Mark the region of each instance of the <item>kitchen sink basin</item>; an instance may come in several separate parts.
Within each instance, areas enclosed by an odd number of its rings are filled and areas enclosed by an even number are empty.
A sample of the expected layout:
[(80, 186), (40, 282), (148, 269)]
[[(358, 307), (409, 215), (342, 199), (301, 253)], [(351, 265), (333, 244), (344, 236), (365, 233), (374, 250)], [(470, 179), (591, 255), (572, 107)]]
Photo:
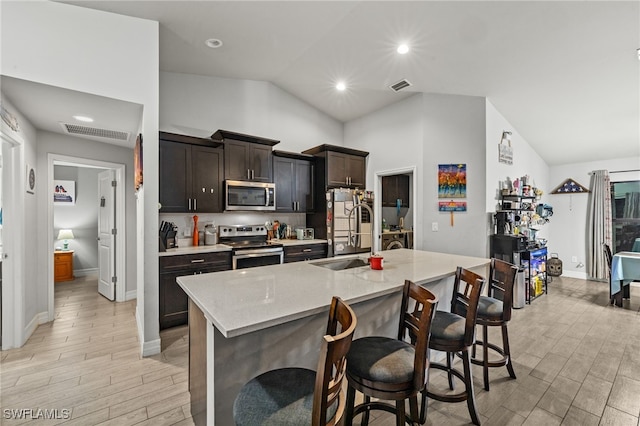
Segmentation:
[(312, 265), (327, 268), (336, 271), (366, 266), (370, 265), (367, 260), (360, 258), (352, 258), (350, 259), (341, 259), (333, 260), (311, 263)]

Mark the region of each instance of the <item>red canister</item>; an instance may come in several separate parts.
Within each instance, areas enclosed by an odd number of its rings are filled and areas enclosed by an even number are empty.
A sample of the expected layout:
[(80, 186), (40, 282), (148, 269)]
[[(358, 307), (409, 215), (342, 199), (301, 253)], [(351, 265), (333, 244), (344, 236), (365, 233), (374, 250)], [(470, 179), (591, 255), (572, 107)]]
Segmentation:
[(378, 255), (372, 255), (369, 259), (369, 261), (371, 269), (378, 270), (382, 270), (383, 268), (383, 262), (384, 258), (382, 256)]

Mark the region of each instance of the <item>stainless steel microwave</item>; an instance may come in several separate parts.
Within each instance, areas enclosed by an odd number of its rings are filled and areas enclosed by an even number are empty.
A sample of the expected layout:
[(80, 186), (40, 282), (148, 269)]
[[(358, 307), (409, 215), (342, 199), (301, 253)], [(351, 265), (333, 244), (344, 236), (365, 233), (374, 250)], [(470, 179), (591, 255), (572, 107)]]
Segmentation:
[(275, 183), (252, 182), (247, 181), (225, 180), (225, 210), (232, 211), (275, 211)]

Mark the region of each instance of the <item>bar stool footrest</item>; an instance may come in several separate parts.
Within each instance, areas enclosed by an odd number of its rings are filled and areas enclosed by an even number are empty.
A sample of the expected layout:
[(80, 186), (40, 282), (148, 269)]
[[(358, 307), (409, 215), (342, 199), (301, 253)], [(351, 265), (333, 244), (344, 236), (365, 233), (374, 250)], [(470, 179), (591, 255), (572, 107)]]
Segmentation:
[[(392, 414), (397, 415), (397, 411), (396, 406), (391, 404), (378, 401), (373, 401), (360, 404), (354, 407), (353, 416), (354, 417), (362, 413), (373, 410), (380, 410), (388, 412)], [(416, 424), (420, 424), (419, 422), (412, 420), (408, 414), (405, 414), (405, 420), (407, 424), (411, 425)]]
[[(486, 346), (497, 353), (501, 356), (501, 358), (493, 361), (488, 361), (487, 364), (490, 367), (499, 367), (506, 366), (509, 361), (509, 356), (505, 355), (504, 350), (500, 347), (489, 342)], [(471, 363), (475, 365), (484, 365), (484, 360), (480, 358), (474, 357), (470, 357)], [(476, 344), (482, 346), (486, 343), (477, 339)]]
[[(468, 394), (466, 390), (459, 393), (453, 394), (444, 394), (436, 392), (431, 391), (427, 389), (426, 393), (428, 397), (439, 401), (446, 402), (460, 402), (468, 400)], [(463, 373), (453, 368), (449, 369), (446, 365), (432, 362), (430, 364), (430, 368), (433, 368), (448, 372), (460, 379), (464, 383), (465, 379)]]

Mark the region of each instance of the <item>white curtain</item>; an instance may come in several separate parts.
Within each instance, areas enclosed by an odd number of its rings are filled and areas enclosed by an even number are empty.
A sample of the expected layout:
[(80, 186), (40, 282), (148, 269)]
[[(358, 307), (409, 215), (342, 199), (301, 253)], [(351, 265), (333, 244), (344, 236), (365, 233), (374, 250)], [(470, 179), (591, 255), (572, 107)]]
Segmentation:
[(604, 255), (603, 244), (607, 244), (614, 251), (612, 246), (611, 194), (609, 174), (607, 170), (598, 170), (591, 173), (590, 190), (590, 195), (587, 215), (587, 271), (590, 278), (601, 280), (607, 280), (608, 276), (607, 263)]

